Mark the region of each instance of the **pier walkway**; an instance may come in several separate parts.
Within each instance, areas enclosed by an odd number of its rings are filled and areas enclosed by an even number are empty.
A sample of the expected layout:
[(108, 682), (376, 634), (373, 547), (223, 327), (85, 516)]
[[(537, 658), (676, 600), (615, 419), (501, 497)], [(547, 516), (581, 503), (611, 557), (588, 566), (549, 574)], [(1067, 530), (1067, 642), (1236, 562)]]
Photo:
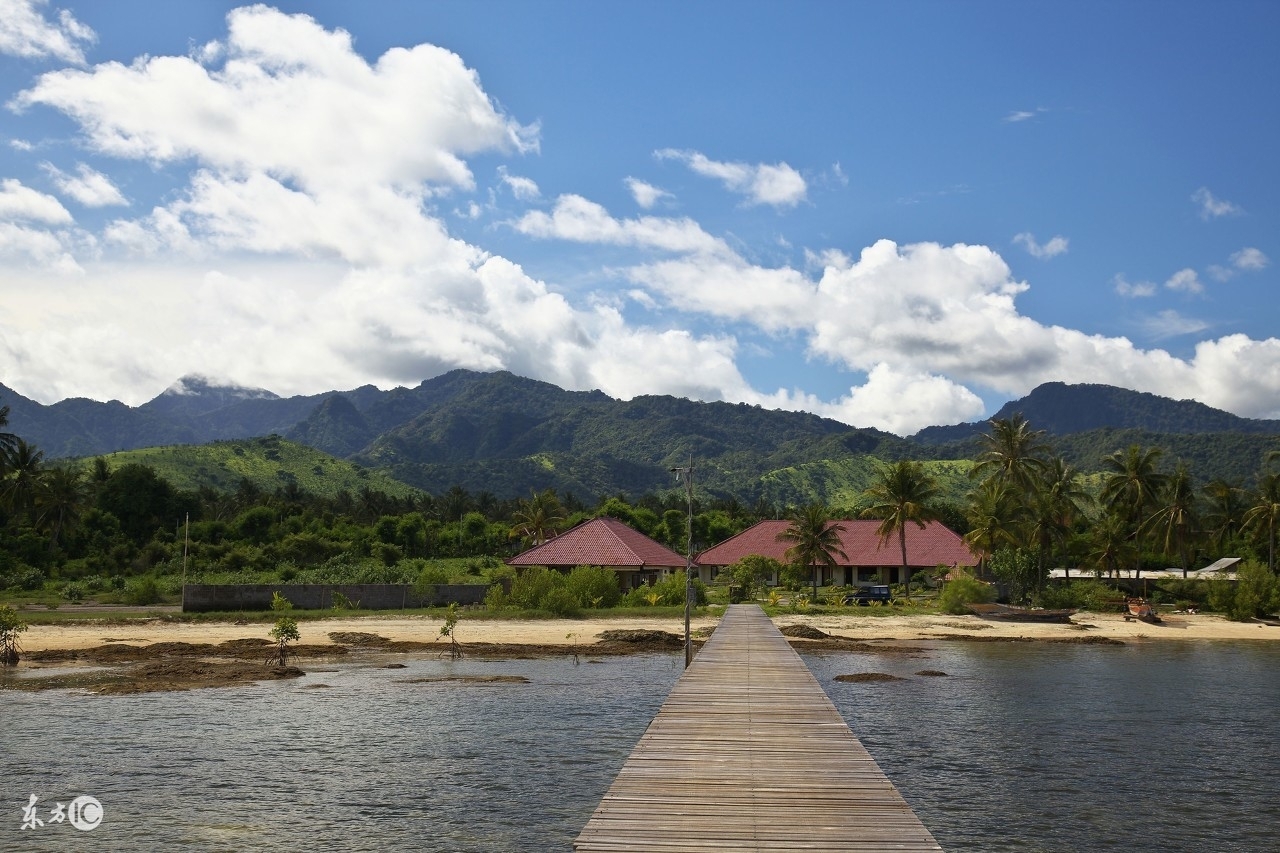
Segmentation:
[(573, 845), (577, 853), (652, 853), (726, 851), (941, 851), (937, 843), (852, 733), (807, 667), (764, 613), (755, 605), (731, 605), (712, 636), (677, 683)]

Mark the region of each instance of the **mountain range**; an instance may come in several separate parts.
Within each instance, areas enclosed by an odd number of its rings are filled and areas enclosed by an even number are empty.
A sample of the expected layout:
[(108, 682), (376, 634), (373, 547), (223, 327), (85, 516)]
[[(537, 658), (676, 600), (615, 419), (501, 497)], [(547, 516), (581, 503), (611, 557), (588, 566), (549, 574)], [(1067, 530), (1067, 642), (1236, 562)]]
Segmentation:
[[(848, 481), (871, 476), (868, 459), (972, 460), (988, 422), (929, 427), (908, 439), (799, 412), (772, 411), (744, 404), (698, 402), (667, 396), (643, 396), (620, 402), (598, 391), (571, 391), (504, 372), (489, 373), (455, 370), (411, 387), (383, 391), (370, 385), (347, 391), (283, 398), (261, 389), (216, 385), (198, 377), (186, 377), (141, 407), (71, 398), (46, 407), (0, 385), (0, 405), (10, 406), (9, 429), (53, 458), (94, 456), (120, 450), (276, 435), (366, 467), (382, 469), (398, 480), (437, 495), (454, 485), (511, 498), (549, 487), (585, 498), (666, 490), (673, 486), (672, 469), (694, 459), (699, 488), (749, 501), (762, 498), (783, 503), (847, 493)], [(1054, 446), (1080, 470), (1097, 471), (1104, 456), (1131, 443), (1162, 446), (1168, 458), (1186, 460), (1199, 480), (1221, 478), (1242, 483), (1254, 475), (1265, 452), (1280, 445), (1280, 421), (1244, 419), (1193, 401), (1178, 401), (1110, 386), (1048, 383), (1005, 405), (995, 418), (1019, 413), (1052, 437)]]

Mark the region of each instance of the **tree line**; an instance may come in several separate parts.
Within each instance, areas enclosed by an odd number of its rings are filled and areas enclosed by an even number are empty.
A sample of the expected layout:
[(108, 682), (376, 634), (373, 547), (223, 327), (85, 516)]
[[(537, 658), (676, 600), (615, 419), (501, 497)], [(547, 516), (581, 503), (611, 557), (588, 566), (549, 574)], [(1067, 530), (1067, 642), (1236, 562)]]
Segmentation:
[[(234, 492), (176, 489), (147, 465), (128, 464), (112, 469), (103, 457), (84, 464), (46, 464), (39, 449), (6, 430), (8, 409), (0, 406), (0, 587), (39, 588), (49, 581), (74, 581), (91, 577), (117, 585), (130, 576), (175, 572), (185, 559), (198, 573), (301, 572), (332, 564), (361, 564), (371, 579), (415, 580), (423, 560), (447, 557), (502, 557), (534, 545), (590, 517), (613, 516), (677, 551), (685, 550), (688, 509), (684, 493), (609, 496), (592, 506), (549, 489), (515, 501), (455, 486), (436, 496), (421, 492), (399, 497), (368, 488), (321, 498), (288, 481), (270, 492), (245, 479)], [(1019, 415), (991, 421), (973, 465), (973, 486), (962, 507), (940, 501), (938, 485), (917, 461), (878, 463), (876, 477), (855, 506), (777, 507), (762, 500), (748, 507), (733, 498), (693, 499), (693, 550), (720, 542), (764, 518), (792, 519), (794, 562), (814, 572), (835, 559), (829, 528), (835, 518), (879, 518), (882, 539), (899, 550), (906, 578), (905, 529), (938, 519), (961, 534), (982, 560), (978, 570), (1004, 579), (1024, 595), (1041, 588), (1051, 566), (1067, 566), (1114, 576), (1119, 569), (1193, 568), (1221, 555), (1254, 558), (1276, 571), (1275, 530), (1280, 519), (1280, 451), (1271, 451), (1253, 483), (1193, 482), (1186, 466), (1153, 446), (1131, 445), (1107, 455), (1101, 474), (1086, 477), (1057, 454), (1045, 435)]]

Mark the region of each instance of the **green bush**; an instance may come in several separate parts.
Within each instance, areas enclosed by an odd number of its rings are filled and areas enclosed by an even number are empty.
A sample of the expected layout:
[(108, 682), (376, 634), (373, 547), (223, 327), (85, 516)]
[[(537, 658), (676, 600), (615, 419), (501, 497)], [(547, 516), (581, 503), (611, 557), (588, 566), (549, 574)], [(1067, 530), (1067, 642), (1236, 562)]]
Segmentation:
[(12, 588), (27, 591), (39, 590), (43, 587), (46, 579), (44, 572), (37, 568), (24, 565), (19, 563), (12, 568), (9, 572), (0, 578), (0, 588)]
[(1155, 599), (1172, 601), (1181, 609), (1185, 609), (1189, 605), (1203, 606), (1207, 604), (1209, 596), (1209, 581), (1202, 579), (1172, 579), (1160, 581), (1159, 586), (1159, 596), (1153, 595)]
[(125, 588), (123, 596), (125, 602), (130, 605), (143, 606), (155, 604), (161, 600), (161, 593), (154, 577), (148, 576), (143, 576), (129, 583)]
[(581, 606), (578, 600), (566, 586), (556, 586), (548, 591), (541, 601), (537, 609), (546, 611), (558, 616), (566, 618), (575, 618), (581, 615)]
[(508, 597), (510, 606), (520, 609), (533, 610), (543, 609), (543, 603), (553, 590), (563, 585), (565, 576), (544, 567), (530, 567), (516, 577)]
[[(651, 586), (642, 586), (627, 593), (622, 602), (625, 606), (634, 607), (651, 606), (650, 598), (654, 599), (653, 606), (682, 606), (685, 601), (685, 572), (682, 570), (667, 576)], [(704, 606), (708, 603), (706, 586), (697, 578), (693, 578), (695, 606)]]
[(1237, 567), (1237, 579), (1234, 585), (1234, 594), (1230, 596), (1230, 603), (1225, 611), (1228, 618), (1237, 621), (1246, 621), (1275, 612), (1280, 605), (1280, 587), (1274, 574), (1265, 566), (1258, 562), (1250, 560)]
[(942, 611), (949, 614), (960, 615), (971, 612), (968, 605), (972, 603), (988, 603), (995, 600), (996, 594), (994, 588), (964, 573), (959, 573), (960, 575), (945, 583), (938, 597), (939, 606)]
[(756, 591), (764, 587), (774, 574), (783, 572), (783, 564), (775, 559), (758, 555), (748, 555), (727, 568), (724, 573), (732, 584), (740, 588), (743, 601), (753, 599)]
[(1046, 576), (1039, 568), (1035, 553), (1027, 549), (1018, 548), (997, 550), (990, 558), (989, 568), (993, 576), (1008, 587), (1010, 600), (1014, 602), (1025, 602), (1031, 593), (1043, 587)]
[(619, 601), (622, 595), (616, 572), (611, 569), (597, 566), (578, 566), (569, 573), (565, 580), (567, 590), (582, 608), (603, 608), (614, 607)]
[(1082, 609), (1094, 612), (1113, 612), (1123, 608), (1126, 594), (1099, 580), (1089, 579), (1078, 579), (1062, 584), (1051, 584), (1039, 592), (1035, 599), (1036, 603), (1045, 608), (1052, 609)]

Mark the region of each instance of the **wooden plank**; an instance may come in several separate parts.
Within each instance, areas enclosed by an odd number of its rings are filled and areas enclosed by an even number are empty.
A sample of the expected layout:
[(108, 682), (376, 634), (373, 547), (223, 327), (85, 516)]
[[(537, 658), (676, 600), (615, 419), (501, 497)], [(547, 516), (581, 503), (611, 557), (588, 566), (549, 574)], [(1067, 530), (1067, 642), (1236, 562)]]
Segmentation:
[(673, 689), (573, 845), (579, 853), (706, 853), (713, 851), (901, 851), (915, 853), (942, 850), (845, 723), (808, 668), (756, 605), (731, 605), (713, 635)]

